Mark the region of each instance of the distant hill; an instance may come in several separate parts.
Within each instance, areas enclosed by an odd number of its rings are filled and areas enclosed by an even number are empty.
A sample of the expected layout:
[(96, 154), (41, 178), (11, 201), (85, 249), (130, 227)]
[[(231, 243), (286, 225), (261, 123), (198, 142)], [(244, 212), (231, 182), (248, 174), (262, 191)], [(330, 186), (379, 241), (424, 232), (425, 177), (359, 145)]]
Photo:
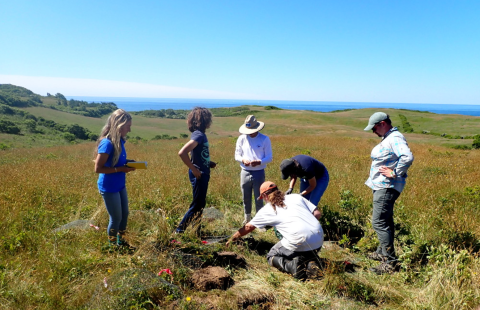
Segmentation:
[(98, 136), (90, 131), (89, 129), (74, 123), (67, 124), (30, 113), (27, 109), (33, 107), (40, 107), (58, 110), (63, 110), (68, 113), (78, 114), (84, 116), (98, 117), (99, 118), (117, 109), (117, 106), (113, 103), (91, 104), (85, 102), (71, 101), (67, 101), (63, 95), (58, 93), (57, 95), (44, 97), (34, 93), (26, 88), (9, 84), (0, 84), (0, 134), (13, 135), (17, 135), (18, 139), (4, 136), (0, 141), (13, 141), (8, 144), (4, 143), (0, 143), (0, 149), (4, 149), (12, 146), (20, 145), (24, 146), (24, 140), (19, 137), (30, 137), (30, 141), (40, 140), (41, 145), (48, 141), (47, 145), (54, 145), (66, 143), (70, 143), (76, 140), (96, 140)]
[[(118, 108), (114, 102), (93, 103), (77, 100), (68, 100), (60, 92), (53, 95), (41, 96), (23, 87), (7, 84), (0, 84), (0, 149), (40, 146), (51, 146), (91, 141), (95, 141), (105, 121), (105, 117)], [(219, 136), (237, 137), (239, 127), (244, 121), (246, 115), (252, 114), (267, 124), (263, 132), (273, 137), (285, 135), (303, 137), (309, 135), (327, 135), (374, 138), (371, 133), (362, 131), (368, 119), (376, 109), (343, 110), (329, 113), (293, 110), (284, 110), (269, 106), (241, 106), (237, 107), (211, 109), (214, 119), (212, 126), (209, 130), (210, 137)], [(446, 115), (399, 109), (382, 109), (390, 115), (394, 125), (398, 127), (400, 131), (409, 135), (409, 141), (442, 145), (450, 147), (467, 149), (480, 147), (480, 117), (457, 115)], [(134, 120), (130, 136), (131, 142), (143, 140), (185, 138), (189, 136), (185, 121), (188, 110), (165, 109), (133, 112)]]

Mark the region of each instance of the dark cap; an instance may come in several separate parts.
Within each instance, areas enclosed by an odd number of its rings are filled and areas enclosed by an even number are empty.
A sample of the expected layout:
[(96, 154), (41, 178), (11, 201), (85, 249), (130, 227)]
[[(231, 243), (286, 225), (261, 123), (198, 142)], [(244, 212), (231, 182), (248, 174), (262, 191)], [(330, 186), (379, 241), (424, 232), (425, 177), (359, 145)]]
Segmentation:
[(280, 169), (282, 174), (282, 179), (285, 180), (290, 176), (291, 172), (293, 172), (295, 167), (295, 162), (291, 159), (286, 159), (282, 161), (280, 165)]

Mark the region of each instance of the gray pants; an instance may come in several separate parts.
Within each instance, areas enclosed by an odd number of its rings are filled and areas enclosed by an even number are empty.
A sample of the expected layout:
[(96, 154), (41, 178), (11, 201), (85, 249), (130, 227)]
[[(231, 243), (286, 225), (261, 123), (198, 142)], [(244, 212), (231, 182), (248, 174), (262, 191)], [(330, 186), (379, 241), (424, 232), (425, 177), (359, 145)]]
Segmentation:
[(311, 249), (311, 251), (299, 252), (295, 252), (290, 250), (286, 248), (282, 245), (281, 241), (279, 241), (271, 248), (267, 255), (267, 260), (271, 257), (275, 256), (279, 256), (284, 257), (288, 259), (292, 259), (296, 257), (301, 255), (305, 256), (312, 255), (316, 255), (320, 249), (320, 248), (315, 249)]
[(377, 253), (387, 257), (387, 262), (396, 261), (395, 249), (394, 248), (394, 222), (393, 217), (394, 213), (393, 210), (396, 199), (399, 197), (400, 193), (396, 190), (392, 188), (382, 189), (373, 191), (373, 204), (372, 225), (377, 234), (378, 239), (380, 244), (377, 249)]
[(245, 214), (251, 214), (252, 208), (252, 190), (253, 190), (255, 202), (256, 210), (257, 213), (263, 206), (263, 200), (256, 200), (260, 195), (260, 188), (261, 184), (265, 181), (265, 170), (249, 171), (241, 169), (240, 181), (243, 197), (244, 210)]

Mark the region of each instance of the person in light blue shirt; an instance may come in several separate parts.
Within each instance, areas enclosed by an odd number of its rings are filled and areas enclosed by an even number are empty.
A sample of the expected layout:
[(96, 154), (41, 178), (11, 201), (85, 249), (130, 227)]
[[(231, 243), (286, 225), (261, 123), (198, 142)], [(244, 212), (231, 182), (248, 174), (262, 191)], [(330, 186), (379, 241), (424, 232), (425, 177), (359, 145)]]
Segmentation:
[(124, 146), (126, 136), (130, 130), (132, 123), (132, 119), (131, 115), (122, 109), (118, 109), (111, 114), (103, 128), (97, 143), (95, 163), (95, 172), (99, 174), (97, 183), (99, 191), (103, 198), (110, 217), (107, 232), (110, 246), (127, 246), (130, 250), (134, 249), (125, 241), (124, 237), (126, 230), (129, 211), (128, 204), (128, 198), (126, 188), (126, 173), (136, 169), (125, 166), (128, 160)]
[(379, 245), (376, 252), (370, 254), (369, 258), (376, 260), (381, 261), (381, 264), (370, 270), (379, 274), (395, 271), (398, 267), (394, 246), (394, 231), (393, 210), (395, 202), (404, 188), (406, 181), (408, 168), (412, 165), (414, 158), (404, 136), (398, 131), (397, 127), (393, 127), (390, 119), (388, 115), (382, 112), (376, 112), (370, 117), (368, 126), (363, 130), (368, 131), (372, 130), (373, 133), (382, 138), (381, 142), (372, 149), (371, 156), (372, 162), (370, 170), (370, 174), (365, 184), (371, 188), (373, 192), (373, 204), (372, 225), (377, 234), (379, 241)]

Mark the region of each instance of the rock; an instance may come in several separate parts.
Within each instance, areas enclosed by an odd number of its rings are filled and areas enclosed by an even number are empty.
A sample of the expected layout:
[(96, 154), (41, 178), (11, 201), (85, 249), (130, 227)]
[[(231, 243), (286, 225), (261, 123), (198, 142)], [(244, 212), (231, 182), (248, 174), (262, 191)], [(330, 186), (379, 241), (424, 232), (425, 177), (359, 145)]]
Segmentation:
[(82, 229), (84, 230), (89, 228), (90, 222), (91, 221), (85, 220), (76, 220), (61, 226), (53, 230), (53, 232), (57, 232), (70, 229)]
[(223, 218), (224, 216), (220, 211), (213, 207), (208, 207), (210, 208), (205, 208), (203, 211), (203, 216), (202, 214), (203, 219), (210, 220), (214, 220)]
[(234, 284), (234, 281), (226, 271), (226, 270), (220, 267), (208, 267), (199, 270), (195, 272), (192, 276), (192, 281), (195, 288), (202, 291), (206, 291), (214, 289), (219, 289), (226, 290)]

